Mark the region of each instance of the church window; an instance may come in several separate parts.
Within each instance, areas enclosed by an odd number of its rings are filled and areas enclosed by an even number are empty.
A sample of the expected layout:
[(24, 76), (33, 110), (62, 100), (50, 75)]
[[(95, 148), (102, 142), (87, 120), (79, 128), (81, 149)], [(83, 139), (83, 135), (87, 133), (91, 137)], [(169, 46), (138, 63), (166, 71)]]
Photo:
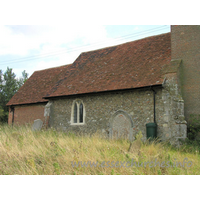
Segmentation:
[(84, 117), (85, 119), (85, 110), (83, 102), (80, 100), (75, 100), (73, 103), (72, 107), (72, 111), (71, 120), (73, 125), (75, 125), (84, 124), (85, 120)]

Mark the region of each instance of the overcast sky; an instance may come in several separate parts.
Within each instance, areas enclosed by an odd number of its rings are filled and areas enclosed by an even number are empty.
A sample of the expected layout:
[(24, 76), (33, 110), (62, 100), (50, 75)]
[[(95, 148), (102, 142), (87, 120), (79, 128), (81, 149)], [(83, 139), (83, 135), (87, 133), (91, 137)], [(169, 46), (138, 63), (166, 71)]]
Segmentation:
[(82, 52), (88, 51), (101, 48), (123, 43), (135, 40), (149, 36), (169, 32), (171, 27), (168, 25), (146, 25), (148, 26), (140, 25), (111, 25), (107, 26), (99, 25), (64, 25), (60, 26), (28, 25), (16, 25), (12, 26), (0, 25), (0, 67), (5, 73), (7, 66), (13, 69), (14, 73), (20, 78), (22, 70), (26, 70), (30, 76), (34, 71), (63, 65), (72, 63), (80, 54)]

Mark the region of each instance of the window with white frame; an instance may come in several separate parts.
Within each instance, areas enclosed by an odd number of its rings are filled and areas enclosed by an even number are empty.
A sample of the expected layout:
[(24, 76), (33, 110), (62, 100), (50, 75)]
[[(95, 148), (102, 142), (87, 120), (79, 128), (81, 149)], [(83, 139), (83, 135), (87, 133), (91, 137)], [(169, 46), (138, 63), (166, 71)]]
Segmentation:
[(80, 100), (76, 100), (73, 102), (72, 109), (71, 120), (72, 124), (77, 125), (86, 123), (85, 122), (85, 110), (83, 102)]

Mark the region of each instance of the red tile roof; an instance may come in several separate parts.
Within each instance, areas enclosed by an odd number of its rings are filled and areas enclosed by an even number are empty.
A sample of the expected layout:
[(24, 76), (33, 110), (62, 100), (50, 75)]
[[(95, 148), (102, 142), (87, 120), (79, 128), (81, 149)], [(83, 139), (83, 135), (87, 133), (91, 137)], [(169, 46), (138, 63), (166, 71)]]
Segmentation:
[(11, 99), (7, 104), (7, 106), (14, 105), (26, 104), (35, 103), (48, 102), (48, 100), (41, 98), (46, 95), (47, 91), (49, 91), (59, 80), (63, 78), (64, 72), (71, 65), (65, 65), (59, 67), (53, 68), (37, 71), (35, 71), (32, 75), (19, 90)]
[(80, 94), (125, 89), (136, 88), (154, 85), (160, 85), (163, 81), (161, 74), (161, 68), (165, 65), (170, 63), (171, 59), (171, 33), (161, 34), (163, 35), (154, 36), (131, 42), (115, 46), (93, 51), (82, 53), (72, 65), (67, 68), (66, 67), (65, 78), (59, 81), (47, 94), (45, 98)]
[(135, 41), (115, 46), (97, 50), (83, 53), (77, 58), (73, 64), (34, 72), (33, 74), (12, 98), (7, 105), (15, 105), (35, 103), (46, 102), (48, 98), (55, 97), (88, 93), (108, 91), (136, 88), (154, 85), (159, 85), (163, 83), (163, 78), (161, 74), (161, 70), (163, 66), (169, 64), (171, 60), (171, 33), (150, 37)]

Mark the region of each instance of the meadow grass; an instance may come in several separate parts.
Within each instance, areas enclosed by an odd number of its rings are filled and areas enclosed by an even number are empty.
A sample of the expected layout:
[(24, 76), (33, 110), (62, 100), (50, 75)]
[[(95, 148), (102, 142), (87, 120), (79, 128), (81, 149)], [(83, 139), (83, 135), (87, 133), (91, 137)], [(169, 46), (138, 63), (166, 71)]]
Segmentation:
[[(14, 127), (3, 125), (0, 128), (0, 175), (12, 175), (16, 174), (21, 175), (103, 175), (159, 175), (200, 174), (200, 162), (199, 145), (189, 144), (184, 144), (179, 148), (174, 147), (167, 143), (159, 142), (142, 142), (139, 136), (132, 144), (126, 140), (110, 140), (97, 133), (92, 135), (77, 135), (70, 133), (59, 132), (53, 129), (39, 131), (33, 132), (30, 127), (26, 126), (20, 127)], [(81, 166), (80, 161), (88, 166)], [(184, 159), (186, 163), (182, 167)], [(97, 167), (93, 166), (98, 162)], [(155, 167), (155, 160), (157, 164)]]

